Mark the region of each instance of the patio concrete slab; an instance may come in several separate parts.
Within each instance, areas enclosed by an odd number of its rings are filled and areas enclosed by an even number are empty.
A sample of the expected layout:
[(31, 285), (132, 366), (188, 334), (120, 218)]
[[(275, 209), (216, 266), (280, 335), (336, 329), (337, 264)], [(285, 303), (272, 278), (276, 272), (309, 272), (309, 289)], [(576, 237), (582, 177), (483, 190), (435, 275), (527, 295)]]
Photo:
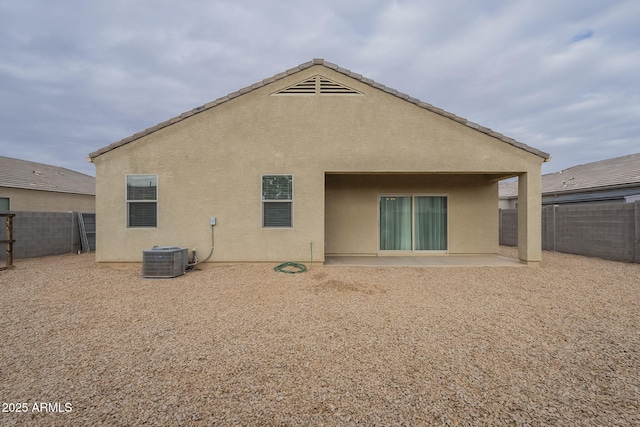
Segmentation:
[(495, 255), (452, 255), (448, 256), (326, 256), (324, 266), (365, 266), (378, 267), (391, 266), (414, 267), (461, 267), (470, 266), (474, 267), (481, 266), (522, 267), (526, 265), (516, 259)]

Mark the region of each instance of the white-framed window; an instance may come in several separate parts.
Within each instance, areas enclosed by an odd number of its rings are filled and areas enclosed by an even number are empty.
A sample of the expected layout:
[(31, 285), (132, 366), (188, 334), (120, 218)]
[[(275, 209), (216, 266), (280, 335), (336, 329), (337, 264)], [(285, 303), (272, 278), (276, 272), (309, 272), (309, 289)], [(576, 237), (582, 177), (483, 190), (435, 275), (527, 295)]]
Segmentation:
[(10, 198), (4, 197), (0, 197), (0, 211), (10, 211)]
[(157, 203), (158, 199), (157, 182), (157, 175), (126, 175), (126, 194), (127, 216), (127, 227), (132, 228), (152, 228), (157, 227)]
[(262, 175), (262, 227), (267, 228), (293, 228), (293, 175), (279, 174), (277, 175)]
[(380, 251), (446, 251), (448, 247), (448, 198), (444, 195), (410, 195), (385, 195), (379, 196), (379, 221)]

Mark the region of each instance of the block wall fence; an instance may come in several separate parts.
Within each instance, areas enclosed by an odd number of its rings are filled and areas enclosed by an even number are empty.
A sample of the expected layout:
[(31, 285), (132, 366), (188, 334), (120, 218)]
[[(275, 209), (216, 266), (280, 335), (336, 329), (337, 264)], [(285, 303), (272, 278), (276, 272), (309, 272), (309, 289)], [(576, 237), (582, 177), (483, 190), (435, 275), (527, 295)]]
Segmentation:
[[(81, 250), (80, 236), (76, 212), (30, 212), (16, 211), (13, 220), (13, 238), (15, 242), (13, 246), (13, 259), (18, 259), (70, 253)], [(0, 250), (0, 260), (6, 260), (6, 250), (3, 246)]]
[[(542, 250), (553, 251), (595, 257), (604, 259), (634, 263), (640, 263), (640, 200), (632, 203), (610, 203), (575, 205), (563, 205), (543, 206), (542, 211)], [(517, 246), (517, 209), (501, 209), (499, 214), (500, 228), (500, 245)]]

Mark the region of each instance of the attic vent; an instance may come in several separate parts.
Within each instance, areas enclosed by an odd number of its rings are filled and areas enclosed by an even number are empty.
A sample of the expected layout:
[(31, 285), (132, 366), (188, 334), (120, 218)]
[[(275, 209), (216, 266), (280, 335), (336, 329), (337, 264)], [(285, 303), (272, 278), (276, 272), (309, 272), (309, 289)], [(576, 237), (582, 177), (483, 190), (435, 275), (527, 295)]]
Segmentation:
[(319, 90), (320, 94), (359, 94), (359, 92), (328, 79), (320, 76), (318, 76), (319, 82)]
[(287, 88), (278, 92), (278, 94), (316, 94), (316, 79), (314, 76), (313, 78), (306, 80), (295, 85)]
[(341, 95), (356, 95), (361, 93), (356, 90), (322, 76), (318, 75), (274, 93), (276, 95)]

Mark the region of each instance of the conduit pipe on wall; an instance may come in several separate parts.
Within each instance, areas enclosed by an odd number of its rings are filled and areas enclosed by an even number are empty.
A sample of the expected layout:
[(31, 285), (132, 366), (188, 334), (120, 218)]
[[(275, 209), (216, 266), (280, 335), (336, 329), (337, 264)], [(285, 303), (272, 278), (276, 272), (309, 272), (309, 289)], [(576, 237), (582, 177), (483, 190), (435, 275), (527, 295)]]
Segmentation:
[(190, 269), (194, 268), (199, 263), (208, 261), (211, 257), (213, 253), (214, 249), (214, 225), (211, 225), (211, 249), (209, 255), (203, 260), (202, 261), (198, 260), (195, 248), (193, 251), (192, 259), (192, 263), (190, 263), (186, 266)]

